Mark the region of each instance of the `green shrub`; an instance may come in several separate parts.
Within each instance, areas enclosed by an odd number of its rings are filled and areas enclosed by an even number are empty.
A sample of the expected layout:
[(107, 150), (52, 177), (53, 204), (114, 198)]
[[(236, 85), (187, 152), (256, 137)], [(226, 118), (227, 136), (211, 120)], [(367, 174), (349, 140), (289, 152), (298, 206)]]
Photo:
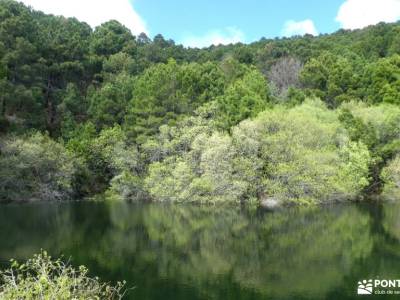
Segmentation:
[(73, 194), (73, 183), (75, 170), (74, 157), (65, 149), (63, 145), (54, 141), (47, 136), (37, 133), (31, 135), (23, 137), (10, 137), (5, 139), (0, 145), (0, 200), (10, 201), (31, 200), (58, 200), (67, 198)]
[(138, 151), (136, 147), (128, 144), (126, 136), (119, 125), (104, 129), (97, 135), (93, 124), (89, 122), (84, 125), (79, 127), (76, 131), (75, 137), (68, 141), (67, 148), (81, 158), (85, 163), (85, 168), (80, 172), (81, 184), (79, 189), (87, 194), (100, 193), (104, 192), (109, 186), (112, 179), (125, 171), (128, 171), (136, 174), (140, 168)]
[(375, 106), (369, 106), (363, 103), (350, 102), (342, 106), (339, 119), (348, 131), (351, 139), (356, 142), (360, 141), (369, 147), (373, 161), (370, 167), (370, 184), (366, 190), (369, 193), (376, 193), (381, 191), (384, 181), (381, 177), (382, 170), (400, 151), (400, 107), (390, 104), (385, 103)]
[(270, 198), (274, 198), (284, 202), (304, 203), (354, 199), (368, 183), (368, 169), (370, 162), (370, 155), (366, 146), (360, 142), (356, 143), (350, 141), (346, 130), (341, 126), (336, 112), (326, 108), (320, 100), (307, 100), (304, 104), (290, 109), (279, 107), (263, 112), (253, 121), (244, 121), (234, 132), (234, 139), (237, 134), (238, 149), (251, 149), (251, 161), (261, 161), (262, 165), (255, 181), (258, 185), (257, 190), (259, 195)]
[(244, 121), (232, 129), (232, 135), (218, 132), (211, 126), (204, 125), (205, 120), (182, 123), (177, 129), (167, 127), (161, 130), (158, 142), (151, 144), (152, 153), (159, 153), (157, 161), (150, 164), (148, 175), (145, 179), (145, 187), (156, 201), (231, 202), (248, 201), (255, 198), (275, 198), (282, 202), (311, 203), (352, 199), (356, 198), (368, 183), (369, 167), (371, 160), (369, 151), (363, 143), (350, 141), (348, 134), (339, 121), (337, 112), (327, 109), (321, 101), (307, 100), (304, 104), (290, 109), (279, 106), (261, 113), (256, 119)]
[(399, 155), (389, 163), (388, 166), (383, 169), (382, 173), (382, 177), (385, 183), (383, 193), (384, 198), (395, 200), (400, 200), (400, 155)]
[(4, 300), (24, 299), (25, 300), (38, 300), (42, 299), (55, 300), (65, 300), (74, 299), (78, 300), (101, 299), (109, 300), (114, 299), (122, 299), (123, 295), (122, 291), (124, 284), (119, 282), (116, 286), (111, 286), (105, 283), (101, 283), (97, 277), (91, 279), (88, 275), (88, 269), (83, 266), (76, 269), (58, 259), (54, 261), (45, 251), (22, 264), (14, 260), (10, 268), (0, 272), (0, 298)]

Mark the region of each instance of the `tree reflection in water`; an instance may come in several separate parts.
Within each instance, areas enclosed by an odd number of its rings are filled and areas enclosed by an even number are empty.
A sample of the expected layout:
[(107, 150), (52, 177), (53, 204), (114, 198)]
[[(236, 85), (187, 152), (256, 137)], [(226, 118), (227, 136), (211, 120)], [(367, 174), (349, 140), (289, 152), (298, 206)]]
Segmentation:
[(234, 299), (347, 298), (354, 297), (355, 282), (367, 276), (389, 276), (399, 270), (400, 205), (340, 205), (312, 208), (291, 208), (271, 213), (255, 212), (233, 207), (221, 207), (178, 205), (133, 205), (122, 203), (106, 203), (79, 202), (77, 203), (12, 205), (3, 207), (0, 211), (0, 257), (3, 262), (12, 257), (23, 259), (44, 248), (55, 256), (63, 254), (67, 257), (72, 257), (74, 264), (86, 264), (94, 274), (105, 280), (115, 281), (124, 279), (137, 288), (129, 295), (134, 299)]

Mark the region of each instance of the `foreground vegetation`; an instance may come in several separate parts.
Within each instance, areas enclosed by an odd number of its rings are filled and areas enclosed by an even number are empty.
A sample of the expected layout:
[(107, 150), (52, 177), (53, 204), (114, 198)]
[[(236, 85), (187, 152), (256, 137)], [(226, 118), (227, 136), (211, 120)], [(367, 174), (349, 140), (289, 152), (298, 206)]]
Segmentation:
[(206, 49), (186, 49), (158, 35), (152, 40), (143, 34), (137, 37), (116, 21), (110, 21), (92, 30), (88, 25), (77, 20), (46, 15), (11, 0), (0, 0), (0, 200), (13, 201), (42, 199), (51, 200), (83, 197), (103, 193), (109, 197), (132, 201), (143, 200), (204, 203), (235, 202), (255, 203), (272, 199), (281, 203), (307, 204), (362, 199), (374, 192), (392, 200), (399, 196), (400, 114), (400, 24), (380, 24), (356, 31), (339, 31), (333, 34), (316, 37), (309, 36), (270, 40), (263, 39), (250, 45), (213, 46)]
[(5, 300), (22, 299), (28, 300), (53, 299), (63, 300), (72, 299), (104, 299), (108, 300), (117, 299), (122, 299), (123, 295), (122, 290), (124, 283), (118, 283), (115, 287), (99, 282), (98, 278), (92, 278), (88, 277), (88, 270), (82, 266), (77, 270), (59, 260), (53, 260), (45, 251), (26, 261), (23, 265), (13, 260), (11, 268), (0, 272), (0, 298)]

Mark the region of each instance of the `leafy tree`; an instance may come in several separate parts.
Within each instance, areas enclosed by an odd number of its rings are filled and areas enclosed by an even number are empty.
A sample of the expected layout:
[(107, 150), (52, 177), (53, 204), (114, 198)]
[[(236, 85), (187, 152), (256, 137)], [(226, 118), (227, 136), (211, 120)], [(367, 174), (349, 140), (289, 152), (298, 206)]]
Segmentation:
[(93, 34), (90, 45), (91, 49), (96, 55), (108, 57), (109, 56), (121, 52), (125, 52), (133, 55), (136, 47), (135, 37), (131, 34), (130, 30), (117, 21), (113, 20), (105, 23), (97, 27), (96, 28)]
[(246, 64), (252, 64), (254, 61), (254, 52), (249, 48), (245, 46), (241, 46), (236, 48), (233, 55), (236, 60), (241, 63)]
[(324, 52), (324, 53), (306, 63), (300, 77), (302, 84), (313, 91), (316, 95), (320, 97), (331, 107), (336, 107), (341, 103), (357, 96), (357, 83), (359, 80), (357, 71), (357, 58), (353, 58), (352, 61), (345, 57), (334, 55), (328, 52)]
[(400, 141), (399, 137), (400, 127), (400, 110), (398, 106), (387, 104), (382, 104), (378, 106), (367, 106), (366, 104), (353, 102), (343, 105), (340, 119), (350, 134), (352, 141), (360, 141), (369, 147), (373, 162), (370, 167), (370, 172), (371, 182), (366, 192), (379, 192), (382, 187), (382, 183), (381, 173), (387, 162), (394, 158), (400, 151)]
[(224, 75), (216, 64), (208, 63), (203, 65), (195, 64), (189, 64), (179, 65), (174, 61), (170, 61), (166, 64), (159, 64), (150, 68), (143, 74), (134, 81), (133, 96), (129, 106), (125, 124), (126, 128), (130, 135), (136, 138), (139, 143), (143, 143), (147, 137), (157, 133), (159, 127), (164, 124), (173, 124), (179, 119), (181, 115), (186, 115), (192, 113), (195, 108), (223, 93), (224, 87)]
[(223, 128), (228, 129), (243, 120), (255, 116), (266, 108), (271, 99), (266, 81), (265, 80), (261, 73), (256, 70), (249, 70), (243, 77), (234, 82), (228, 87), (223, 95), (217, 98), (217, 102), (220, 110), (220, 121)]
[(383, 102), (400, 105), (400, 56), (396, 55), (389, 58), (381, 59), (368, 66), (365, 71), (363, 86), (365, 91), (368, 102), (375, 104)]
[(103, 62), (103, 68), (104, 76), (106, 81), (110, 80), (113, 76), (117, 76), (121, 73), (131, 74), (135, 74), (136, 70), (136, 66), (135, 61), (131, 56), (126, 53), (122, 52), (118, 52), (118, 53), (112, 55)]
[(319, 202), (354, 198), (368, 183), (368, 169), (370, 162), (370, 155), (366, 146), (361, 143), (352, 143), (348, 141), (348, 137), (343, 133), (335, 112), (329, 111), (318, 101), (307, 101), (300, 106), (289, 110), (278, 108), (261, 113), (253, 122), (247, 121), (239, 125), (239, 135), (249, 137), (243, 140), (243, 148), (247, 142), (253, 145), (252, 153), (257, 153), (264, 163), (260, 186), (258, 190), (260, 198), (270, 197), (285, 201), (300, 203)]
[(400, 157), (398, 154), (398, 156), (394, 158), (391, 162), (389, 162), (388, 166), (383, 169), (382, 173), (382, 177), (385, 183), (384, 189), (383, 192), (383, 196), (386, 198), (397, 200), (399, 199), (400, 191)]
[(38, 28), (40, 32), (40, 43), (44, 45), (41, 52), (40, 66), (43, 77), (43, 83), (41, 87), (43, 91), (43, 103), (46, 113), (46, 129), (53, 135), (57, 135), (61, 118), (57, 113), (57, 106), (62, 103), (63, 91), (71, 81), (78, 87), (81, 83), (81, 79), (86, 78), (85, 69), (91, 31), (90, 27), (86, 24), (78, 22), (76, 19), (66, 19), (62, 17), (55, 17), (42, 15)]
[(119, 125), (102, 130), (98, 135), (93, 123), (88, 122), (77, 127), (72, 135), (73, 137), (67, 142), (67, 148), (83, 161), (84, 167), (79, 170), (79, 183), (76, 188), (81, 194), (91, 194), (105, 191), (109, 186), (111, 180), (116, 176), (118, 176), (125, 172), (129, 172), (136, 176), (141, 170), (141, 164), (139, 164), (139, 154), (135, 146), (128, 145), (126, 136)]
[(49, 200), (59, 200), (66, 199), (73, 195), (73, 186), (75, 173), (77, 166), (77, 162), (71, 154), (62, 145), (55, 142), (48, 137), (39, 133), (36, 133), (31, 135), (19, 138), (13, 137), (9, 137), (2, 142), (0, 150), (0, 198), (4, 201)]
[(159, 163), (157, 162), (150, 165), (149, 170), (149, 175), (146, 179), (146, 186), (155, 200), (160, 201), (190, 201), (204, 203), (233, 202), (239, 201), (244, 197), (249, 183), (242, 180), (241, 176), (236, 172), (233, 162), (236, 156), (236, 151), (229, 136), (216, 133), (210, 136), (200, 135), (196, 137), (191, 146), (191, 151), (184, 158), (176, 157), (170, 157)]
[[(355, 31), (344, 30), (328, 35), (259, 40), (246, 46), (242, 43), (207, 47), (202, 49), (186, 48), (158, 34), (152, 40), (144, 34), (135, 37), (125, 26), (114, 20), (102, 24), (93, 31), (90, 26), (75, 19), (43, 14), (13, 0), (1, 0), (0, 5), (0, 134), (6, 136), (4, 144), (28, 142), (27, 147), (48, 147), (52, 143), (62, 148), (61, 144), (48, 140), (47, 133), (55, 140), (65, 141), (69, 152), (74, 153), (74, 178), (68, 191), (83, 195), (109, 190), (110, 194), (128, 199), (145, 196), (148, 191), (155, 199), (158, 193), (165, 199), (184, 201), (189, 196), (199, 201), (247, 201), (258, 198), (275, 197), (283, 201), (305, 202), (328, 201), (334, 198), (355, 198), (357, 193), (380, 192), (384, 182), (382, 170), (400, 153), (400, 143), (398, 135), (400, 87), (399, 24), (380, 24)], [(159, 178), (177, 185), (165, 193)], [(332, 111), (328, 110), (317, 101), (307, 102), (307, 98), (319, 97)], [(46, 138), (32, 140), (32, 132), (40, 131)], [(46, 164), (41, 164), (39, 172), (51, 174)], [(326, 142), (310, 139), (307, 130)], [(127, 167), (114, 166), (119, 156)], [(33, 175), (21, 185), (37, 180)], [(300, 140), (313, 142), (317, 145), (301, 144)], [(312, 161), (313, 155), (319, 159), (320, 163)], [(227, 161), (213, 161), (225, 156)], [(369, 173), (365, 175), (365, 166), (369, 166)]]
[(90, 105), (88, 110), (89, 118), (95, 125), (97, 129), (101, 129), (112, 126), (117, 124), (121, 125), (123, 122), (129, 102), (132, 98), (133, 94), (134, 82), (133, 78), (126, 73), (122, 72), (103, 85), (99, 90), (94, 91), (89, 97), (89, 101)]
[[(163, 155), (157, 155), (157, 160), (150, 164), (148, 175), (145, 180), (145, 186), (155, 201), (239, 202), (273, 197), (282, 202), (307, 203), (324, 202), (345, 199), (354, 199), (368, 183), (369, 167), (371, 160), (370, 154), (366, 146), (360, 142), (350, 142), (339, 121), (336, 113), (328, 110), (322, 103), (307, 101), (303, 105), (291, 109), (277, 108), (265, 111), (255, 119), (242, 122), (233, 131), (232, 137), (216, 132), (211, 121), (207, 121), (201, 118), (196, 121), (189, 119), (179, 126), (179, 131), (168, 129), (162, 130), (158, 153), (167, 153)], [(154, 153), (154, 146), (146, 145)]]

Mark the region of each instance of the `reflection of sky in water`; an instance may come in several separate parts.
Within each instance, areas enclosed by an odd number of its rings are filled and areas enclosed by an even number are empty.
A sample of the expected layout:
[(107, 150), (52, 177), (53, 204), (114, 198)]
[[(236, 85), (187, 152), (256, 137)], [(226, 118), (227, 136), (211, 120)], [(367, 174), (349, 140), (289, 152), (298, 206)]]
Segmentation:
[(61, 254), (73, 258), (73, 264), (86, 264), (93, 273), (106, 280), (127, 280), (130, 286), (137, 286), (131, 295), (133, 299), (266, 299), (319, 298), (344, 299), (353, 297), (357, 281), (366, 278), (397, 276), (400, 266), (399, 253), (400, 227), (400, 205), (389, 204), (371, 205), (342, 205), (306, 209), (292, 208), (273, 213), (251, 212), (230, 207), (201, 207), (197, 206), (139, 205), (95, 203), (65, 203), (61, 204), (38, 204), (2, 206), (0, 213), (0, 263), (12, 257), (27, 258), (42, 248), (57, 256)]

